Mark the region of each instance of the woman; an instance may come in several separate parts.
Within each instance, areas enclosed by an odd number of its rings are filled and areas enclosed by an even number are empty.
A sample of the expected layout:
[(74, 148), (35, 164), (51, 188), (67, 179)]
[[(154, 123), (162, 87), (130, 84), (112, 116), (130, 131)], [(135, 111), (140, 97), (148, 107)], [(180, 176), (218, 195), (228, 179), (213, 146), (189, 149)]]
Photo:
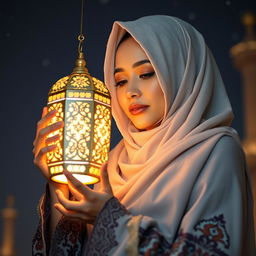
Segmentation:
[[(101, 183), (92, 190), (81, 184), (70, 174), (65, 171), (72, 196), (69, 200), (68, 187), (50, 183), (40, 205), (41, 224), (33, 241), (33, 253), (56, 255), (255, 255), (251, 194), (246, 169), (244, 156), (236, 131), (230, 127), (233, 116), (231, 107), (215, 62), (200, 33), (187, 23), (174, 17), (155, 15), (141, 18), (130, 22), (115, 22), (107, 46), (104, 70), (106, 84), (112, 96), (112, 113), (123, 138), (110, 154), (108, 164), (103, 166), (101, 172)], [(35, 161), (48, 179), (47, 169), (44, 160), (45, 153), (55, 147), (45, 147), (45, 135), (63, 126), (62, 122), (48, 127), (49, 120), (54, 116), (54, 112), (47, 114), (45, 109), (43, 117), (38, 126), (38, 131), (34, 145)]]

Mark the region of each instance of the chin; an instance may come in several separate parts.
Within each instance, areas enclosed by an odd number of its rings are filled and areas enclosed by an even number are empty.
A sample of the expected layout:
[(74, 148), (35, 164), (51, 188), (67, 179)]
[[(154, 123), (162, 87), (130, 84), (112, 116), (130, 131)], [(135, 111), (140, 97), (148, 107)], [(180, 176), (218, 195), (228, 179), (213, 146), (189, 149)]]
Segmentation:
[(154, 124), (148, 125), (143, 125), (139, 124), (141, 125), (135, 125), (133, 122), (133, 124), (137, 129), (141, 131), (150, 130), (154, 128), (156, 127), (152, 125)]
[(162, 118), (158, 120), (147, 120), (149, 121), (142, 123), (141, 121), (138, 125), (138, 122), (137, 125), (134, 121), (133, 124), (138, 130), (142, 131), (149, 130), (153, 129), (157, 127), (161, 124)]

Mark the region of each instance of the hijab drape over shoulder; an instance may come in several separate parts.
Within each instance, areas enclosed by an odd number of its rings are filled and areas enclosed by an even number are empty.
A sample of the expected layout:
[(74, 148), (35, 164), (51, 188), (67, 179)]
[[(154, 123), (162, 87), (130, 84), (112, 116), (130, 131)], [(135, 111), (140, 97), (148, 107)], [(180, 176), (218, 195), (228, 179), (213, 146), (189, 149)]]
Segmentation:
[[(108, 166), (109, 178), (114, 194), (125, 207), (134, 215), (142, 215), (141, 225), (147, 225), (147, 218), (154, 220), (157, 226), (168, 242), (173, 243), (180, 231), (189, 235), (200, 221), (211, 220), (217, 216), (223, 216), (230, 244), (231, 252), (240, 251), (244, 245), (239, 242), (240, 236), (233, 238), (229, 236), (236, 232), (233, 220), (237, 221), (240, 230), (247, 224), (240, 219), (246, 218), (241, 207), (248, 207), (242, 203), (246, 196), (246, 175), (244, 167), (244, 156), (240, 148), (239, 140), (236, 131), (230, 127), (233, 116), (232, 110), (217, 66), (201, 34), (189, 24), (177, 18), (160, 15), (142, 17), (134, 21), (114, 23), (107, 46), (104, 68), (105, 82), (112, 96), (112, 114), (123, 137), (121, 141), (111, 152)], [(118, 44), (126, 32), (130, 33), (145, 52), (154, 68), (162, 90), (164, 94), (165, 108), (165, 114), (160, 125), (152, 130), (142, 131), (137, 130), (122, 110), (117, 99), (114, 76), (115, 56)], [(233, 211), (237, 211), (236, 202), (239, 206), (239, 216), (233, 216)], [(222, 200), (223, 196), (229, 203), (225, 204)]]
[[(187, 23), (176, 18), (167, 16), (150, 16), (129, 22), (115, 22), (108, 42), (105, 61), (105, 82), (111, 93), (112, 99), (112, 114), (123, 137), (122, 141), (112, 153), (110, 160), (111, 165), (115, 163), (115, 168), (110, 171), (111, 178), (114, 183), (114, 189), (118, 196), (124, 197), (129, 201), (128, 190), (131, 194), (134, 189), (130, 191), (130, 187), (136, 185), (142, 178), (144, 182), (138, 186), (143, 190), (147, 179), (151, 185), (158, 174), (169, 172), (169, 165), (181, 154), (196, 145), (211, 138), (216, 138), (209, 146), (209, 153), (221, 136), (227, 134), (236, 137), (236, 132), (229, 126), (233, 117), (232, 111), (222, 80), (215, 62), (200, 33)], [(160, 126), (152, 130), (140, 132), (136, 129), (119, 106), (116, 94), (114, 75), (115, 52), (119, 42), (127, 30), (143, 49), (154, 67), (161, 87), (164, 93), (166, 110), (164, 118)], [(194, 161), (198, 163), (203, 160), (203, 156)], [(118, 171), (118, 165), (121, 170), (121, 176)]]
[[(155, 169), (156, 165), (155, 157), (162, 156), (162, 151), (177, 155), (199, 142), (215, 135), (227, 133), (236, 136), (234, 130), (229, 127), (223, 127), (230, 125), (233, 116), (230, 104), (224, 88), (222, 80), (215, 62), (200, 33), (190, 25), (176, 18), (165, 16), (150, 16), (129, 22), (115, 22), (108, 43), (105, 62), (105, 82), (111, 92), (112, 98), (112, 112), (118, 127), (124, 139), (125, 148), (122, 152), (123, 160), (122, 162), (129, 165), (122, 169), (124, 176), (126, 172), (124, 169), (129, 168), (133, 165), (140, 164), (144, 167), (151, 166)], [(149, 131), (139, 132), (131, 123), (119, 106), (116, 96), (114, 76), (113, 77), (114, 70), (115, 54), (118, 43), (127, 30), (143, 49), (150, 60), (156, 72), (161, 87), (164, 93), (165, 99), (165, 115), (161, 125), (157, 128)], [(179, 143), (179, 147), (175, 151), (169, 150)], [(169, 163), (172, 159), (164, 156)], [(141, 165), (137, 168), (144, 173)]]

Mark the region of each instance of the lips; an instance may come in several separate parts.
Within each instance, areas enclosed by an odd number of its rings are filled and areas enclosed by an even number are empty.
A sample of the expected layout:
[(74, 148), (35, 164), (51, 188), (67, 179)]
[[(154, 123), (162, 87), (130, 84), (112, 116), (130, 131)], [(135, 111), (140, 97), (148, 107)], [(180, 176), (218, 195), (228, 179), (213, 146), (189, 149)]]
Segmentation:
[(149, 105), (135, 104), (133, 104), (129, 106), (129, 112), (134, 115), (140, 114), (141, 113), (149, 107)]

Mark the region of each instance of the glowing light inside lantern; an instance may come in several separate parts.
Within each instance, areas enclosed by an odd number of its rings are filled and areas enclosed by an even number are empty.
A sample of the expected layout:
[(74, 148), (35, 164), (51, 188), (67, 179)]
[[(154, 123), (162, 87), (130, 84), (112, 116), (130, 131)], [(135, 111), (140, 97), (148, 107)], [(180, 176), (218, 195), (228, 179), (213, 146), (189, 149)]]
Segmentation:
[(108, 154), (110, 146), (110, 132), (111, 120), (110, 97), (108, 91), (103, 83), (97, 79), (83, 73), (82, 74), (72, 73), (71, 75), (63, 78), (56, 82), (52, 87), (49, 93), (48, 102), (48, 111), (55, 109), (57, 110), (56, 117), (52, 119), (51, 124), (61, 120), (65, 123), (64, 127), (50, 134), (49, 137), (59, 134), (61, 138), (56, 142), (51, 142), (57, 145), (57, 149), (52, 152), (47, 153), (47, 162), (52, 180), (61, 183), (67, 183), (66, 177), (63, 173), (64, 168), (69, 171), (84, 184), (93, 184), (99, 181), (100, 166), (108, 160)]
[[(73, 174), (74, 177), (84, 184), (94, 184), (98, 182), (99, 182), (99, 178), (87, 175)], [(59, 175), (53, 176), (52, 179), (53, 181), (64, 184), (67, 184), (67, 180), (65, 175), (61, 174)]]

